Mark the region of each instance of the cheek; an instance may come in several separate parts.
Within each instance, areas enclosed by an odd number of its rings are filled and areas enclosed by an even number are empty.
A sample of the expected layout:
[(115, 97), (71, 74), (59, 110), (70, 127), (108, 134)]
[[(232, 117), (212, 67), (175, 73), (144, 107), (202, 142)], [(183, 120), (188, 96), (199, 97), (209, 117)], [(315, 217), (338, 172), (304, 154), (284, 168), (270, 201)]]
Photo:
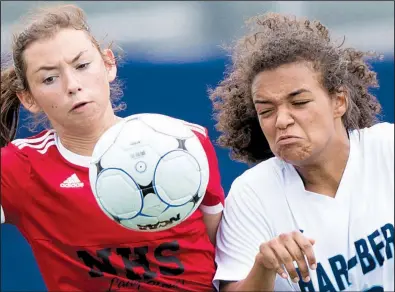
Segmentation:
[(107, 92), (105, 91), (109, 88), (109, 84), (106, 70), (104, 66), (102, 66), (97, 70), (97, 74), (94, 74), (95, 77), (93, 78), (92, 83), (94, 84), (91, 84), (95, 87), (95, 91), (99, 91), (97, 92), (100, 93)]
[(266, 139), (270, 145), (272, 145), (274, 141), (276, 132), (274, 120), (269, 118), (263, 119), (258, 116), (259, 120), (260, 127)]
[(43, 89), (39, 88), (41, 89), (32, 90), (32, 93), (35, 98), (35, 101), (41, 109), (45, 112), (52, 111), (57, 109), (61, 107), (62, 95), (59, 91), (59, 90), (60, 89), (55, 86), (51, 87), (48, 87)]
[(104, 82), (104, 80), (103, 76), (98, 75), (100, 74), (97, 74), (94, 79), (93, 81), (93, 85), (97, 87), (101, 84), (105, 83)]
[(96, 95), (103, 101), (104, 101), (108, 100), (109, 96), (109, 94), (110, 86), (106, 75), (102, 73), (101, 75), (97, 74), (99, 75), (95, 78), (94, 83), (95, 91), (97, 92)]
[(59, 116), (59, 114), (62, 114), (62, 110), (64, 107), (60, 102), (55, 99), (49, 99), (51, 100), (40, 101), (42, 102), (40, 105), (41, 109), (49, 116), (53, 116), (54, 115)]
[(316, 144), (324, 143), (327, 139), (330, 134), (329, 134), (331, 127), (331, 120), (328, 113), (319, 111), (311, 111), (299, 117), (300, 125), (305, 133), (305, 134), (310, 141)]

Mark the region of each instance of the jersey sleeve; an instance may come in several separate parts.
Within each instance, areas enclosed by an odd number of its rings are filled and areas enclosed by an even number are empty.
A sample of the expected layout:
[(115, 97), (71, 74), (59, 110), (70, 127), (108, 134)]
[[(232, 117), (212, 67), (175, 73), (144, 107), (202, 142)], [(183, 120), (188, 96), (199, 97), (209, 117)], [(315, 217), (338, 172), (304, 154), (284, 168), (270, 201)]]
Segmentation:
[(1, 149), (1, 223), (10, 223), (18, 226), (22, 213), (24, 203), (26, 200), (25, 186), (29, 178), (29, 173), (30, 165), (26, 156), (20, 152), (18, 150), (15, 146), (10, 143), (9, 145)]
[(3, 209), (1, 205), (0, 204), (1, 214), (1, 224), (4, 223), (5, 223), (5, 217)]
[[(217, 266), (216, 272), (213, 283), (218, 292), (220, 281), (239, 281), (245, 279), (254, 265), (255, 258), (259, 251), (260, 244), (267, 241), (271, 238), (271, 233), (268, 220), (262, 211), (264, 208), (252, 189), (246, 184), (240, 182), (239, 177), (233, 183), (226, 199), (222, 219), (217, 233), (216, 244), (216, 255), (215, 259)], [(252, 218), (250, 214), (255, 214)]]
[(373, 126), (368, 130), (371, 135), (371, 142), (377, 144), (379, 151), (392, 162), (393, 162), (394, 156), (394, 124), (385, 122), (383, 123), (379, 123)]
[(225, 197), (223, 188), (221, 183), (221, 179), (218, 164), (218, 160), (216, 154), (215, 149), (210, 139), (207, 129), (203, 127), (197, 125), (193, 125), (192, 128), (193, 132), (197, 135), (202, 144), (207, 156), (209, 165), (209, 180), (206, 192), (202, 202), (199, 208), (205, 213), (210, 214), (216, 214), (222, 212), (224, 204)]
[(362, 144), (365, 151), (370, 154), (367, 160), (372, 162), (368, 163), (380, 163), (382, 171), (390, 174), (394, 172), (394, 124), (390, 123), (383, 122), (364, 129), (360, 131), (358, 138)]

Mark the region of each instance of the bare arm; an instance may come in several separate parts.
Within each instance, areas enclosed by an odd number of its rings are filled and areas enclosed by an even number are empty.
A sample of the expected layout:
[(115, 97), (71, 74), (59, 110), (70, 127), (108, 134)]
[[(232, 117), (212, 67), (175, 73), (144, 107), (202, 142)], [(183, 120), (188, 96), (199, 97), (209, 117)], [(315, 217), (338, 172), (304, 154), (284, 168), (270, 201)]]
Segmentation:
[(222, 292), (235, 291), (233, 292), (240, 291), (274, 291), (274, 285), (275, 281), (276, 273), (275, 271), (268, 270), (264, 268), (260, 265), (255, 262), (253, 267), (247, 277), (243, 280), (235, 282), (226, 282), (222, 281), (220, 285), (220, 291)]
[(216, 235), (220, 221), (222, 217), (222, 210), (221, 212), (214, 214), (203, 213), (203, 219), (206, 226), (207, 232), (211, 242), (214, 244), (212, 245), (216, 245)]
[[(316, 261), (313, 250), (314, 240), (304, 237), (300, 231), (295, 231), (288, 234), (282, 234), (266, 243), (263, 243), (260, 247), (260, 251), (255, 258), (254, 264), (246, 278), (237, 282), (220, 283), (220, 291), (274, 291), (276, 273), (286, 280), (289, 276), (294, 283), (298, 283), (300, 279), (298, 274), (294, 266), (293, 261), (295, 261), (300, 270), (300, 274), (305, 282), (310, 281), (308, 266), (314, 269)], [(305, 258), (307, 256), (307, 262)]]

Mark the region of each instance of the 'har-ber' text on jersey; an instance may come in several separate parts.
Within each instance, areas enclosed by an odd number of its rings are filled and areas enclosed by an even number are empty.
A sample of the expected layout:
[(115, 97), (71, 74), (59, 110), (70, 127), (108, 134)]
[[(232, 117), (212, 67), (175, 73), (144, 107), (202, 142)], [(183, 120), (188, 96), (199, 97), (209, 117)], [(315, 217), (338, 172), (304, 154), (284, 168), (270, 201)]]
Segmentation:
[(379, 123), (371, 127), (349, 132), (350, 144), (350, 153), (335, 198), (306, 190), (303, 181), (295, 167), (277, 158), (271, 158), (249, 169), (235, 180), (227, 197), (224, 212), (217, 239), (216, 261), (218, 265), (214, 282), (217, 287), (221, 281), (238, 281), (244, 279), (253, 267), (255, 258), (261, 244), (269, 241), (283, 233), (299, 230), (308, 238), (314, 239), (313, 251), (317, 262), (317, 270), (310, 270), (310, 282), (304, 282), (301, 276), (297, 284), (288, 279), (276, 276), (274, 291), (321, 291), (358, 291), (371, 292), (394, 291), (394, 157), (394, 124)]
[(31, 138), (16, 140), (1, 150), (1, 165), (2, 169), (1, 186), (1, 205), (4, 212), (5, 222), (15, 224), (30, 244), (46, 284), (49, 290), (117, 291), (121, 290), (162, 291), (209, 291), (213, 290), (211, 282), (215, 272), (214, 248), (207, 235), (202, 212), (217, 213), (222, 211), (224, 195), (220, 180), (215, 152), (205, 129), (197, 125), (189, 125), (204, 146), (210, 165), (210, 181), (201, 207), (184, 222), (173, 228), (159, 232), (137, 232), (126, 229), (110, 219), (102, 212), (91, 192), (88, 175), (89, 158), (72, 153), (62, 146), (57, 135), (53, 130), (45, 131)]

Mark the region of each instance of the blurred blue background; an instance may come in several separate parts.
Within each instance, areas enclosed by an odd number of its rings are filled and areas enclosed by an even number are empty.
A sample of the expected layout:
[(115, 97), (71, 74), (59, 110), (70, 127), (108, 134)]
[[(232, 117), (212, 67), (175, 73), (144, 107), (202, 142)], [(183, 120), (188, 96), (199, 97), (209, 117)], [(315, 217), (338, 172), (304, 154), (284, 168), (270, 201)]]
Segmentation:
[[(190, 121), (205, 126), (209, 131), (213, 143), (218, 136), (214, 126), (211, 104), (207, 95), (207, 88), (214, 86), (222, 79), (225, 66), (228, 62), (225, 52), (217, 47), (224, 41), (228, 42), (242, 33), (243, 20), (259, 12), (272, 11), (285, 12), (317, 18), (341, 35), (346, 34), (346, 43), (368, 50), (376, 50), (386, 55), (385, 60), (371, 64), (378, 74), (380, 88), (374, 91), (383, 105), (383, 121), (394, 122), (394, 45), (393, 2), (383, 7), (381, 3), (361, 2), (324, 2), (309, 4), (303, 1), (289, 2), (235, 2), (226, 3), (182, 2), (114, 2), (110, 4), (106, 2), (77, 2), (87, 12), (93, 31), (104, 39), (110, 41), (114, 40), (124, 48), (126, 58), (119, 69), (118, 76), (125, 82), (124, 100), (129, 107), (119, 115), (124, 116), (136, 113), (147, 112), (161, 113)], [(46, 289), (29, 246), (22, 236), (13, 226), (1, 225), (1, 291), (42, 291)], [(21, 2), (1, 2), (2, 28), (2, 52), (9, 48), (9, 28), (20, 15), (33, 6), (44, 4), (39, 1)], [(233, 180), (246, 169), (246, 165), (229, 160), (228, 150), (216, 147), (224, 190), (228, 191)], [(31, 135), (26, 129), (20, 128), (18, 134), (19, 138)], [(358, 21), (363, 19), (366, 23), (363, 29)], [(111, 20), (111, 27), (107, 26), (106, 18)], [(336, 21), (332, 15), (331, 11), (336, 13)], [(129, 22), (123, 23), (124, 16)], [(129, 28), (125, 32), (125, 25)]]

